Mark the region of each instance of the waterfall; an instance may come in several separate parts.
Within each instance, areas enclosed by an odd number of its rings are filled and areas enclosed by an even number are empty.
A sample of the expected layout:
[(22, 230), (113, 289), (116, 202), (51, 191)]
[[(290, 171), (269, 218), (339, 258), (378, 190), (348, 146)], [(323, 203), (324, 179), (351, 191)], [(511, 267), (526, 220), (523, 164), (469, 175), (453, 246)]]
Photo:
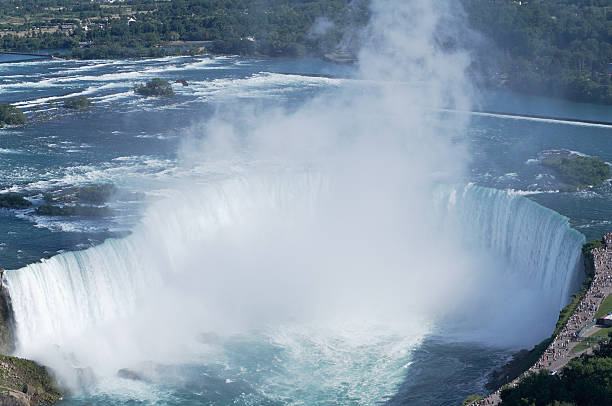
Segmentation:
[(470, 184), (462, 188), (452, 190), (448, 196), (447, 211), (458, 214), (460, 226), (468, 243), (480, 249), (487, 250), (498, 256), (502, 256), (509, 264), (513, 271), (519, 273), (526, 285), (535, 287), (547, 292), (549, 300), (554, 300), (559, 310), (568, 303), (570, 297), (579, 285), (582, 275), (581, 248), (586, 239), (581, 233), (570, 227), (568, 218), (529, 199), (516, 192), (482, 187)]
[[(317, 259), (293, 260), (312, 243), (306, 237), (287, 243), (291, 233), (309, 222), (325, 184), (319, 180), (306, 177), (297, 183), (272, 181), (265, 183), (231, 182), (222, 187), (212, 186), (200, 197), (177, 195), (150, 209), (132, 235), (122, 239), (111, 239), (100, 245), (81, 251), (63, 253), (17, 270), (6, 270), (4, 282), (9, 290), (15, 315), (18, 354), (26, 356), (37, 356), (49, 345), (65, 346), (85, 331), (124, 319), (148, 306), (154, 306), (157, 293), (174, 289), (177, 295), (159, 301), (175, 301), (180, 304), (166, 320), (179, 319), (183, 312), (190, 315), (184, 325), (206, 325), (206, 321), (196, 319), (198, 312), (223, 311), (227, 320), (246, 309), (260, 307), (259, 313), (320, 306), (317, 300), (307, 296), (307, 289), (291, 290), (293, 285), (315, 286), (314, 293), (321, 296), (322, 282), (333, 285), (326, 296), (340, 295), (342, 286), (351, 286), (350, 278), (367, 277), (363, 291), (386, 287), (376, 284), (378, 279), (395, 277), (394, 271), (367, 276), (353, 263), (334, 262), (327, 270), (309, 279), (302, 276), (318, 265)], [(504, 259), (525, 285), (542, 292), (542, 301), (552, 301), (557, 311), (566, 303), (580, 277), (580, 248), (585, 238), (570, 226), (567, 218), (515, 193), (474, 186), (446, 190), (434, 199), (443, 210), (441, 217), (446, 224), (457, 223), (466, 244)], [(263, 253), (259, 252), (259, 240), (266, 242), (268, 228), (285, 230), (283, 237), (271, 240), (275, 248), (262, 245)], [(325, 230), (315, 235), (320, 245), (310, 250), (325, 250), (337, 231), (332, 229), (329, 242)], [(366, 255), (357, 259), (371, 271), (382, 254), (377, 251), (372, 257)], [(376, 237), (375, 232), (356, 247), (364, 252)], [(227, 269), (251, 268), (255, 262), (256, 268), (252, 273), (231, 274)], [(334, 246), (324, 259), (346, 256)], [(420, 278), (425, 265), (417, 261), (413, 268)], [(329, 273), (335, 268), (349, 268), (338, 276)], [(324, 222), (336, 221), (337, 211), (331, 216), (322, 216)], [(256, 294), (258, 302), (250, 302), (242, 297)], [(281, 298), (267, 302), (272, 293), (277, 291)], [(341, 235), (353, 237), (361, 226)], [(437, 259), (428, 253), (426, 257), (435, 264)], [(418, 243), (419, 235), (406, 241)], [(449, 268), (446, 263), (430, 269)], [(389, 296), (402, 290), (391, 290)], [(452, 284), (449, 291), (460, 287)], [(432, 245), (428, 237), (425, 246)], [(404, 245), (401, 250), (410, 254)]]
[(146, 275), (143, 271), (148, 259), (136, 248), (137, 244), (132, 237), (119, 240), (110, 239), (98, 246), (80, 251), (66, 252), (27, 266), (19, 270), (7, 271), (5, 276), (10, 295), (16, 299), (13, 304), (13, 310), (16, 317), (17, 341), (24, 349), (40, 342), (41, 337), (55, 344), (61, 345), (66, 338), (76, 336), (90, 326), (126, 316), (133, 312), (137, 297), (146, 287), (159, 282), (156, 274)]

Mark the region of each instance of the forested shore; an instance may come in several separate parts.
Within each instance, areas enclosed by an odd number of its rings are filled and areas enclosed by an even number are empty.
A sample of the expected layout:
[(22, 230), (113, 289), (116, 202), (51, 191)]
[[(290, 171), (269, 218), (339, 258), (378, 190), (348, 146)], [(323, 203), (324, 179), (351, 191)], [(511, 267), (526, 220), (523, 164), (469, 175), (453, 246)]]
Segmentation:
[[(250, 56), (283, 57), (321, 56), (333, 54), (350, 55), (359, 47), (358, 29), (366, 24), (370, 16), (367, 0), (254, 0), (177, 0), (167, 1), (145, 0), (126, 0), (121, 2), (68, 0), (0, 0), (0, 50), (22, 51), (41, 50), (65, 50), (66, 55), (73, 58), (96, 59), (210, 53)], [(470, 71), (475, 80), (484, 86), (591, 103), (612, 104), (612, 8), (607, 0), (558, 0), (536, 1), (492, 0), (461, 0), (469, 22), (478, 40), (456, 38), (457, 45), (468, 42), (473, 59)]]

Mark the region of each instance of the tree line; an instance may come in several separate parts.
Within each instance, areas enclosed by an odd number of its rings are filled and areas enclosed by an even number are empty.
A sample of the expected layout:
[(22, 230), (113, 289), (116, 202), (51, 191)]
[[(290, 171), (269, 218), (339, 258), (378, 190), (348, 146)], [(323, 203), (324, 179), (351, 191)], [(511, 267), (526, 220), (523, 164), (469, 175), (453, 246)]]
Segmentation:
[[(336, 50), (347, 32), (364, 26), (369, 18), (369, 0), (129, 0), (113, 3), (81, 0), (0, 0), (0, 50), (69, 49), (73, 57), (90, 59), (138, 56), (159, 56), (177, 53), (197, 53), (201, 44), (194, 47), (169, 45), (176, 41), (208, 41), (205, 46), (209, 52), (249, 56), (296, 57), (307, 55), (319, 56)], [(507, 88), (525, 93), (565, 98), (576, 101), (612, 104), (612, 6), (608, 0), (460, 0), (465, 9), (470, 26), (482, 35), (480, 41), (470, 45), (474, 57), (471, 72), (475, 79), (486, 86)]]
[(480, 78), (525, 93), (566, 98), (574, 101), (612, 104), (612, 3), (608, 0), (462, 0), (472, 27), (483, 34), (484, 40), (476, 54), (476, 71)]
[(584, 355), (571, 361), (560, 373), (552, 374), (548, 371), (544, 371), (527, 376), (515, 387), (508, 387), (501, 391), (502, 406), (537, 405), (554, 405), (612, 406), (612, 341), (608, 340), (601, 344), (600, 348), (595, 349), (592, 355)]

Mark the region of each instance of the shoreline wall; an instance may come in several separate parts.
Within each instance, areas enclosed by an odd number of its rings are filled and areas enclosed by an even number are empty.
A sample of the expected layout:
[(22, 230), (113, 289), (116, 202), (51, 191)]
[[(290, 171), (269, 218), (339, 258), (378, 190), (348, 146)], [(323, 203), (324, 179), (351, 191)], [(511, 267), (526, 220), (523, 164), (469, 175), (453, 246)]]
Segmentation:
[[(589, 287), (565, 325), (557, 335), (553, 337), (551, 342), (535, 364), (507, 386), (514, 387), (518, 385), (525, 376), (545, 370), (554, 371), (560, 370), (571, 360), (581, 355), (585, 351), (572, 352), (573, 348), (581, 342), (580, 334), (590, 323), (602, 302), (612, 293), (612, 232), (606, 234), (601, 238), (605, 248), (596, 248), (592, 250), (594, 270), (594, 275)], [(496, 405), (501, 403), (501, 387), (483, 399), (471, 405)]]

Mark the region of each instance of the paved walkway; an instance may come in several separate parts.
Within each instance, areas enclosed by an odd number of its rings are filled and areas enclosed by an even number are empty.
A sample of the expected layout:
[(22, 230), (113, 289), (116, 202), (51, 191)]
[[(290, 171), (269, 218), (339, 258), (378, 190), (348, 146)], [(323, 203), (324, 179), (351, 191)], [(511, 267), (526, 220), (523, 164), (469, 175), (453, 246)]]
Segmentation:
[[(567, 323), (535, 364), (527, 371), (508, 385), (516, 386), (526, 375), (544, 370), (555, 371), (560, 370), (572, 359), (580, 355), (586, 351), (573, 353), (572, 349), (579, 344), (579, 332), (594, 320), (595, 315), (601, 304), (608, 295), (612, 294), (612, 233), (608, 233), (602, 238), (607, 248), (594, 249), (592, 252), (594, 257), (595, 273), (591, 285), (569, 319)], [(501, 401), (500, 394), (501, 390), (497, 390), (473, 405), (498, 405)], [(586, 335), (592, 334), (587, 331)]]

